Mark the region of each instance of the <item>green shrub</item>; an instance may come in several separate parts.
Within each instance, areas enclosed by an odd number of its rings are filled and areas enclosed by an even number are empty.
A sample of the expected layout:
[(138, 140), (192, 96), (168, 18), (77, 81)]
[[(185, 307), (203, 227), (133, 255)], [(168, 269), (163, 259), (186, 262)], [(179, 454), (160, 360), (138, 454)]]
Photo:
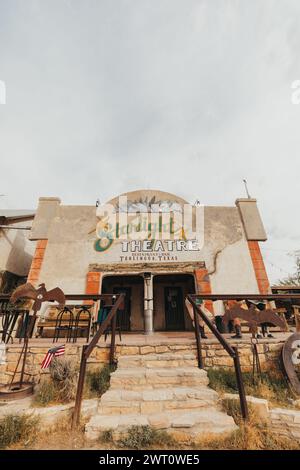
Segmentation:
[(38, 418), (23, 414), (24, 415), (16, 415), (10, 414), (1, 419), (0, 424), (0, 448), (2, 449), (19, 442), (24, 441), (28, 443), (33, 439), (37, 432)]
[(110, 429), (109, 429), (102, 432), (100, 437), (100, 441), (106, 443), (111, 443), (113, 440), (113, 431)]
[(133, 426), (128, 429), (128, 431), (117, 441), (117, 445), (124, 448), (141, 449), (149, 447), (153, 445), (161, 445), (163, 444), (168, 445), (172, 445), (174, 442), (172, 438), (164, 431), (154, 429), (149, 426)]
[(100, 396), (107, 391), (110, 385), (110, 375), (116, 368), (116, 366), (106, 365), (98, 370), (92, 371), (88, 371), (86, 375), (86, 387), (90, 392), (94, 393), (98, 396)]

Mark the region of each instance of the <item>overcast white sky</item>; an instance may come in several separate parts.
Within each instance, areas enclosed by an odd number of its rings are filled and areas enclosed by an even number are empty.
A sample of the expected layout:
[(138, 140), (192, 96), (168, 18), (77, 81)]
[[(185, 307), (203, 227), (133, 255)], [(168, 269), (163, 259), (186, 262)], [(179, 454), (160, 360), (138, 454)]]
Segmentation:
[(1, 167), (0, 180), (0, 208), (35, 208), (39, 196), (60, 196), (65, 204), (93, 204), (98, 197), (104, 201), (122, 192), (142, 188), (159, 189), (175, 193), (192, 202), (196, 199), (207, 205), (232, 205), (237, 197), (245, 196), (242, 179), (247, 178), (251, 195), (257, 198), (269, 238), (262, 246), (269, 275), (273, 283), (293, 270), (293, 259), (287, 253), (300, 248), (299, 182), (300, 178), (300, 106), (291, 103), (291, 83), (300, 78), (300, 0), (294, 0), (60, 0), (0, 0), (0, 79), (6, 83), (6, 105), (0, 104), (0, 149)]

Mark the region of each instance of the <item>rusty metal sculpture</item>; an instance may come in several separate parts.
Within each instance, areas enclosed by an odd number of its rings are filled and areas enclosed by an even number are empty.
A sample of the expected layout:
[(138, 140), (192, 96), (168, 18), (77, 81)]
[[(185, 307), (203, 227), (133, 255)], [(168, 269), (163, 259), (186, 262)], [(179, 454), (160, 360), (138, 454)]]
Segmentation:
[(300, 366), (300, 332), (295, 332), (297, 333), (292, 334), (285, 343), (282, 349), (282, 361), (284, 370), (293, 390), (300, 395), (300, 379), (299, 368), (297, 374), (297, 366)]
[(286, 326), (284, 320), (277, 315), (277, 309), (270, 309), (258, 310), (253, 304), (247, 309), (242, 308), (238, 303), (232, 307), (230, 309), (226, 309), (223, 318), (223, 322), (227, 324), (231, 321), (237, 318), (247, 321), (252, 336), (251, 343), (252, 341), (253, 361), (253, 371), (252, 369), (253, 382), (255, 382), (256, 376), (261, 379), (262, 375), (257, 345), (258, 340), (256, 336), (258, 330), (258, 326), (262, 324), (271, 324), (279, 327), (284, 330)]
[(277, 309), (266, 309), (261, 311), (256, 309), (255, 305), (251, 305), (248, 309), (241, 308), (241, 306), (237, 304), (230, 308), (231, 309), (226, 309), (223, 318), (223, 322), (227, 324), (228, 322), (237, 318), (247, 321), (249, 324), (250, 331), (254, 337), (258, 330), (258, 326), (264, 323), (269, 323), (280, 328), (285, 329), (285, 324), (284, 320), (277, 315)]
[[(19, 398), (28, 392), (23, 391), (26, 359), (28, 349), (29, 337), (34, 327), (38, 311), (39, 311), (44, 301), (51, 302), (57, 301), (62, 308), (65, 306), (65, 296), (62, 290), (57, 287), (48, 291), (46, 289), (44, 283), (40, 284), (37, 289), (30, 283), (26, 283), (15, 289), (10, 298), (10, 302), (14, 304), (20, 299), (29, 299), (33, 301), (32, 309), (33, 313), (27, 326), (24, 336), (24, 344), (19, 356), (15, 370), (10, 383), (8, 389), (0, 392), (0, 396), (8, 398)], [(14, 381), (23, 355), (23, 358), (20, 379), (16, 384)], [(28, 388), (28, 383), (26, 389), (30, 392), (33, 388), (32, 383)], [(15, 391), (15, 394), (11, 393)]]

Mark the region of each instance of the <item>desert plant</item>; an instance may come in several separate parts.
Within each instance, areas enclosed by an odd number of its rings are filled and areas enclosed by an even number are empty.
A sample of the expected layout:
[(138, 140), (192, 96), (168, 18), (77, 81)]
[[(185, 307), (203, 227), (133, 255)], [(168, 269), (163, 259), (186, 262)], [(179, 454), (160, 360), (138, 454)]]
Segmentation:
[(162, 444), (167, 445), (172, 445), (174, 442), (171, 436), (168, 435), (165, 431), (159, 430), (154, 429), (149, 426), (133, 426), (128, 429), (128, 431), (122, 435), (117, 442), (117, 445), (124, 448), (137, 449), (141, 449), (149, 447), (153, 445), (157, 445), (161, 446)]
[(0, 422), (0, 448), (5, 448), (13, 444), (15, 444), (21, 441), (26, 441), (27, 444), (33, 439), (37, 432), (38, 418), (28, 415), (22, 414), (18, 415), (10, 414), (2, 418)]
[(45, 406), (51, 403), (59, 401), (58, 392), (58, 391), (55, 385), (52, 380), (42, 380), (36, 389), (33, 400), (33, 404), (37, 406)]
[(64, 402), (69, 402), (75, 398), (77, 383), (77, 370), (75, 364), (71, 360), (64, 358), (54, 358), (51, 363), (50, 368), (50, 374), (57, 392), (59, 401)]
[(99, 396), (100, 396), (107, 391), (110, 385), (110, 374), (116, 369), (116, 365), (110, 365), (106, 364), (101, 368), (94, 371), (88, 371), (86, 378), (86, 388), (91, 392)]
[(100, 436), (100, 442), (109, 443), (111, 443), (113, 440), (113, 431), (110, 429), (106, 429), (108, 430), (103, 431)]

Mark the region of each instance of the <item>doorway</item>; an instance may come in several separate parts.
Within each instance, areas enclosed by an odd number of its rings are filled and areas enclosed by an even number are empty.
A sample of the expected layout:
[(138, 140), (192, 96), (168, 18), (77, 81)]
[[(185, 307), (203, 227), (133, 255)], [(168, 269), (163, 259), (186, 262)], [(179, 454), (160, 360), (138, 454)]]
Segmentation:
[(117, 321), (123, 332), (143, 331), (144, 327), (144, 281), (142, 276), (134, 275), (109, 275), (103, 277), (101, 293), (106, 294), (111, 294), (124, 293), (125, 295), (124, 303), (119, 310)]
[(113, 293), (115, 294), (119, 294), (124, 293), (125, 297), (123, 302), (118, 310), (117, 320), (117, 324), (121, 329), (121, 331), (130, 331), (130, 327), (131, 305), (131, 287), (114, 287), (113, 289)]
[(182, 288), (180, 287), (175, 287), (164, 287), (165, 307), (165, 320), (166, 330), (172, 331), (177, 330), (185, 330), (184, 311), (183, 301)]
[(195, 283), (193, 275), (189, 274), (179, 274), (162, 274), (154, 275), (153, 285), (154, 309), (154, 331), (192, 331), (193, 327), (191, 319), (185, 305), (184, 300), (188, 294), (193, 294), (195, 291)]

